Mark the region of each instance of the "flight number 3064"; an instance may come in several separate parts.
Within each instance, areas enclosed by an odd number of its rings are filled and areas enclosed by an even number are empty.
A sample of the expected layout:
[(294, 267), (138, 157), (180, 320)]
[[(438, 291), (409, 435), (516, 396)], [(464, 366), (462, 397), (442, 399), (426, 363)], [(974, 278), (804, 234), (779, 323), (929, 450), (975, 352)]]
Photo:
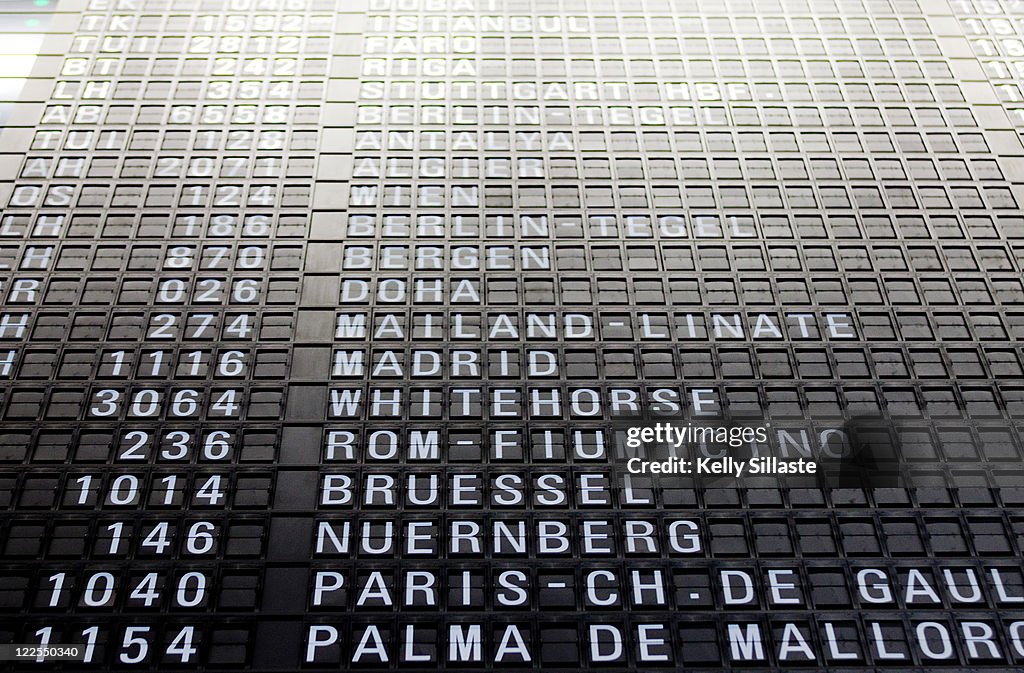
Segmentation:
[(124, 415), (131, 418), (160, 418), (165, 412), (168, 418), (190, 418), (200, 416), (206, 401), (209, 402), (206, 415), (213, 417), (238, 417), (243, 391), (236, 389), (210, 390), (208, 401), (204, 391), (193, 389), (180, 389), (173, 392), (147, 388), (129, 392), (107, 388), (94, 391), (88, 415), (95, 418), (115, 418)]

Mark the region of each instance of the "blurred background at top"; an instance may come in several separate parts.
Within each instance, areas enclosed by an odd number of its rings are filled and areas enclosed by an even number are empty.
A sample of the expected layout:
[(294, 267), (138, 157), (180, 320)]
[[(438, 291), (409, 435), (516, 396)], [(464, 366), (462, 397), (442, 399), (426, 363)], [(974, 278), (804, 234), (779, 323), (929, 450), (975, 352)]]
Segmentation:
[(41, 48), (47, 27), (60, 0), (0, 0), (0, 126), (4, 123), (10, 104), (16, 101), (30, 73)]

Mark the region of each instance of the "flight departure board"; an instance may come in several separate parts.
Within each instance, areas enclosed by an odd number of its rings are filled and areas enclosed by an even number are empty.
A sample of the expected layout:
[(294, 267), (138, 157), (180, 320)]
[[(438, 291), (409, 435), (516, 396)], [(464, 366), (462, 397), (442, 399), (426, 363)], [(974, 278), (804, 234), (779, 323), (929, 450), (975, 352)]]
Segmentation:
[(0, 6), (0, 221), (0, 671), (726, 671), (1024, 671), (1024, 2), (1013, 0), (18, 0)]

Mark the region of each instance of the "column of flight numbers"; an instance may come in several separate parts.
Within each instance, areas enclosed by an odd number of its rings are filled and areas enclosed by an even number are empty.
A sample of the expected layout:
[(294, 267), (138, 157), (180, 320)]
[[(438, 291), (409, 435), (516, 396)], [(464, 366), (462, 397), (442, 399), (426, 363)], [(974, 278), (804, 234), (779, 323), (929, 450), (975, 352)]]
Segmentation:
[(89, 1), (84, 8), (5, 212), (5, 228), (28, 241), (4, 316), (4, 337), (21, 341), (17, 377), (4, 415), (26, 447), (20, 459), (30, 466), (5, 535), (15, 575), (24, 578), (23, 607), (37, 611), (29, 623), (10, 626), (16, 642), (85, 643), (85, 661), (99, 665), (246, 664), (261, 579), (266, 510), (270, 506), (297, 294), (319, 123), (335, 16), (334, 0), (231, 0), (227, 2)]

